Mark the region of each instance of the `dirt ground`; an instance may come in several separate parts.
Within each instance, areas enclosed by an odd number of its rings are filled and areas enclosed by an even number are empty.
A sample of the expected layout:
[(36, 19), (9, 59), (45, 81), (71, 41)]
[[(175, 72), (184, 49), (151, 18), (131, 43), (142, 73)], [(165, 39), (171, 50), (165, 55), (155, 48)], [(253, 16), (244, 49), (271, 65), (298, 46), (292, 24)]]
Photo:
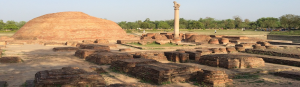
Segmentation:
[[(36, 44), (32, 45), (26, 44), (24, 45), (6, 45), (8, 47), (1, 49), (5, 51), (3, 56), (18, 56), (22, 58), (23, 62), (21, 63), (0, 64), (0, 81), (7, 81), (9, 85), (8, 87), (22, 87), (26, 80), (34, 80), (35, 73), (39, 71), (45, 70), (56, 69), (60, 69), (63, 67), (71, 66), (72, 67), (78, 67), (83, 69), (87, 71), (93, 71), (88, 67), (93, 66), (103, 67), (108, 73), (102, 75), (107, 83), (107, 85), (111, 84), (120, 83), (138, 83), (142, 82), (142, 81), (133, 77), (127, 76), (129, 75), (113, 72), (108, 69), (110, 65), (98, 65), (85, 61), (74, 56), (74, 52), (53, 52), (52, 49), (54, 47), (63, 47), (61, 46), (45, 46)], [(276, 76), (268, 74), (262, 74), (260, 75), (250, 76), (237, 79), (233, 79), (234, 83), (238, 87), (300, 87), (300, 81)], [(184, 83), (175, 83), (164, 85), (155, 85), (161, 87), (196, 87), (202, 84), (198, 84), (191, 82), (186, 82)], [(118, 45), (118, 48), (128, 48), (123, 46)], [(138, 51), (138, 49), (133, 49), (133, 51)], [(118, 49), (114, 48), (113, 51), (115, 51)], [(167, 61), (161, 61), (164, 62), (169, 62)]]

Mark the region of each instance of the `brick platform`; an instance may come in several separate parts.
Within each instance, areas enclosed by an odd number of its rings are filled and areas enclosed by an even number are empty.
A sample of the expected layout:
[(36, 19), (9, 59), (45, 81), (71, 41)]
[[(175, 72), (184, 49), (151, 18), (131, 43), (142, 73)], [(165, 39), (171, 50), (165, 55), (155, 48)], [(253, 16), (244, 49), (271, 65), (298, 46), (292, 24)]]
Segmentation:
[(280, 71), (282, 72), (278, 72), (274, 73), (274, 75), (283, 77), (288, 78), (299, 80), (300, 76), (300, 72), (298, 71)]
[(61, 69), (54, 69), (50, 70), (40, 71), (35, 74), (35, 79), (34, 84), (35, 82), (35, 87), (48, 87), (60, 85), (60, 86), (64, 87), (68, 86), (69, 87), (74, 87), (72, 86), (79, 87), (86, 87), (84, 86), (93, 87), (105, 87), (106, 85), (104, 78), (100, 75), (96, 73), (93, 73), (87, 72), (84, 70), (77, 67), (64, 67)]
[(199, 60), (201, 57), (201, 53), (200, 52), (192, 51), (187, 51), (184, 53), (188, 53), (189, 55), (189, 60), (192, 60), (199, 61)]
[(22, 59), (18, 57), (1, 57), (0, 59), (0, 63), (17, 63), (22, 62)]
[(134, 59), (124, 59), (112, 62), (111, 66), (110, 67), (111, 69), (115, 69), (118, 70), (122, 72), (130, 73), (137, 64), (146, 64), (155, 63), (159, 63), (158, 61), (151, 59), (138, 58)]
[(129, 52), (129, 54), (133, 55), (134, 58), (143, 58), (147, 59), (162, 60), (167, 60), (166, 55), (165, 57), (164, 52), (156, 51), (144, 51), (142, 52)]
[(80, 49), (75, 52), (75, 56), (79, 57), (80, 58), (84, 59), (88, 56), (94, 53), (99, 52), (109, 52), (109, 51), (101, 49), (100, 50), (90, 49)]
[[(196, 78), (199, 84), (205, 85), (209, 87), (234, 87), (232, 83), (233, 80), (228, 78), (228, 75), (224, 72), (226, 71), (210, 71), (204, 70), (202, 71), (198, 71), (197, 74)], [(203, 83), (205, 84), (202, 84)]]
[(110, 47), (108, 46), (96, 44), (81, 44), (79, 47), (79, 48), (84, 49), (101, 49), (105, 50), (110, 51)]
[(87, 61), (101, 65), (106, 64), (110, 64), (115, 61), (122, 59), (133, 59), (133, 56), (127, 53), (121, 53), (105, 52), (99, 52), (101, 53), (96, 53), (89, 55), (91, 56), (86, 57), (86, 61)]
[(176, 63), (155, 63), (153, 64), (140, 64), (136, 65), (136, 67), (132, 70), (132, 74), (137, 77), (143, 79), (147, 81), (150, 81), (157, 84), (161, 84), (167, 82), (183, 82), (194, 78), (197, 73), (197, 71), (201, 71), (202, 70), (194, 66), (178, 64)]
[(230, 69), (235, 68), (253, 68), (260, 67), (265, 65), (263, 59), (261, 58), (249, 56), (243, 55), (227, 54), (217, 54), (215, 55), (205, 55), (201, 56), (201, 59), (199, 61), (200, 64), (203, 64), (216, 67), (222, 67)]
[(182, 63), (190, 61), (189, 60), (189, 54), (187, 53), (183, 53), (175, 51), (173, 52), (165, 52), (165, 55), (169, 61), (178, 62)]

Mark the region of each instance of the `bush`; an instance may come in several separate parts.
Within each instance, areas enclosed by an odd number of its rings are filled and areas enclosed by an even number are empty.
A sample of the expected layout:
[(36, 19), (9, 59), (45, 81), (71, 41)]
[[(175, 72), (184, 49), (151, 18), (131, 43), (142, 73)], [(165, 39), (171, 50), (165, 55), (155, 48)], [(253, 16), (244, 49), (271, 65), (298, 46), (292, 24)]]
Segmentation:
[(133, 33), (132, 30), (126, 30), (126, 33)]

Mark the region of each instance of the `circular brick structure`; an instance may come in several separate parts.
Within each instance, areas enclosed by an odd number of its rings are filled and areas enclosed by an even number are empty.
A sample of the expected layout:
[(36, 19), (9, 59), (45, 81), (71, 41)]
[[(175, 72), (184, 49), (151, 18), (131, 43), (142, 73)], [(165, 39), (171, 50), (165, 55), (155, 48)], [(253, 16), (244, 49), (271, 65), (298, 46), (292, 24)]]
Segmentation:
[(209, 40), (209, 44), (219, 44), (219, 43), (218, 39), (214, 38)]
[(116, 39), (123, 38), (127, 36), (126, 32), (116, 23), (112, 21), (95, 17), (89, 15), (82, 12), (60, 12), (56, 13), (52, 13), (40, 16), (29, 21), (19, 30), (12, 37), (18, 40), (75, 40), (94, 39)]
[(221, 44), (225, 44), (229, 43), (229, 39), (227, 38), (221, 38), (220, 41)]

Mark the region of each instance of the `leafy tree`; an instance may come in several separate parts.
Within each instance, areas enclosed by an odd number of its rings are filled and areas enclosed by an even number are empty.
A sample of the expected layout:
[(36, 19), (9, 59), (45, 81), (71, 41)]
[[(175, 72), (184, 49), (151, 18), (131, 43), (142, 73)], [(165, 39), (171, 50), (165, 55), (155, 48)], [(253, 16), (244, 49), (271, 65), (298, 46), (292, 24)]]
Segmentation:
[(166, 29), (170, 28), (170, 25), (166, 22), (161, 22), (158, 24), (158, 28)]
[(15, 30), (19, 29), (17, 28), (19, 27), (14, 24), (6, 24), (4, 27), (4, 29)]
[(289, 29), (290, 30), (292, 28), (300, 27), (299, 26), (300, 17), (297, 15), (289, 14), (285, 14), (287, 15), (284, 15), (280, 17), (279, 18), (281, 25), (282, 26)]
[(25, 21), (21, 21), (16, 24), (19, 28), (23, 27), (26, 23)]
[(182, 29), (187, 29), (187, 26), (183, 24), (179, 24), (179, 28)]
[(242, 19), (238, 16), (234, 16), (233, 19), (234, 17), (235, 27), (236, 28), (242, 28), (242, 24), (240, 23), (242, 23)]
[(142, 29), (146, 29), (150, 28), (150, 24), (146, 22), (142, 22), (140, 26)]
[(149, 22), (147, 23), (151, 22), (150, 19), (151, 18), (147, 18), (143, 21), (145, 22)]
[(138, 23), (134, 22), (128, 22), (128, 28), (131, 29), (136, 29), (140, 27)]
[(123, 29), (129, 29), (128, 23), (126, 21), (122, 21), (117, 24)]
[(2, 19), (1, 21), (0, 19), (0, 30), (2, 30), (4, 28), (5, 24)]

